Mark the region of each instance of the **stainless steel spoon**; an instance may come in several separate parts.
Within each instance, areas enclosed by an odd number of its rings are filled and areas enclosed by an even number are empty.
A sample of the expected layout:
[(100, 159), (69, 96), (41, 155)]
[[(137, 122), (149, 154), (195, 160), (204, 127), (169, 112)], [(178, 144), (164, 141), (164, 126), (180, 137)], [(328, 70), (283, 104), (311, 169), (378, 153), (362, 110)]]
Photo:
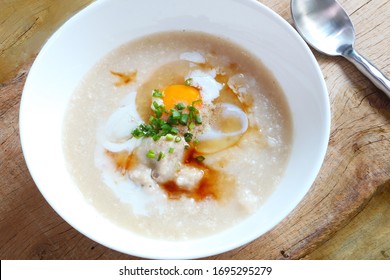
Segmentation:
[(381, 90), (390, 98), (390, 81), (385, 75), (354, 49), (355, 31), (352, 23), (348, 15), (336, 0), (291, 0), (291, 12), (294, 23), (297, 30), (307, 43), (317, 50), (325, 54), (334, 56), (339, 55), (344, 57), (351, 62)]

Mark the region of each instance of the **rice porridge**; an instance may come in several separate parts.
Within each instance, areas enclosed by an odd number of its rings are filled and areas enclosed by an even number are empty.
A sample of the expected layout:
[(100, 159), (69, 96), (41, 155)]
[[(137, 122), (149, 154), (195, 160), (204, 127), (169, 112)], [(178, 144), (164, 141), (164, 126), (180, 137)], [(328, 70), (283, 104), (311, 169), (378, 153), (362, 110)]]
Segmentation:
[(224, 39), (198, 32), (181, 31), (154, 34), (132, 41), (111, 52), (95, 65), (84, 78), (72, 97), (64, 123), (64, 148), (69, 171), (87, 200), (105, 216), (121, 226), (145, 236), (173, 240), (203, 237), (223, 230), (243, 220), (259, 208), (275, 188), (284, 172), (290, 153), (292, 133), (290, 112), (281, 89), (272, 73), (257, 59), (240, 47)]

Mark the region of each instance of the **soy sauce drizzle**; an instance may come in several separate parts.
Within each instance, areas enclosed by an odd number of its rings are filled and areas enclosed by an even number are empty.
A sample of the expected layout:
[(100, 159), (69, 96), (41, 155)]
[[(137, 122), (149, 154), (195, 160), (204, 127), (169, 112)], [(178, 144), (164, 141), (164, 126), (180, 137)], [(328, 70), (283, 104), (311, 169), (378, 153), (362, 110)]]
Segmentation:
[(119, 78), (115, 84), (117, 87), (126, 85), (134, 81), (135, 81), (137, 75), (137, 71), (127, 72), (118, 72), (110, 70), (111, 74)]
[(164, 183), (160, 184), (160, 186), (167, 194), (169, 199), (179, 199), (183, 196), (194, 199), (196, 202), (208, 199), (221, 200), (224, 195), (227, 191), (232, 185), (232, 179), (227, 176), (222, 172), (205, 165), (202, 161), (199, 160), (199, 156), (193, 146), (185, 151), (183, 162), (185, 165), (194, 167), (203, 171), (203, 176), (199, 183), (190, 190), (182, 188), (173, 181), (168, 181)]

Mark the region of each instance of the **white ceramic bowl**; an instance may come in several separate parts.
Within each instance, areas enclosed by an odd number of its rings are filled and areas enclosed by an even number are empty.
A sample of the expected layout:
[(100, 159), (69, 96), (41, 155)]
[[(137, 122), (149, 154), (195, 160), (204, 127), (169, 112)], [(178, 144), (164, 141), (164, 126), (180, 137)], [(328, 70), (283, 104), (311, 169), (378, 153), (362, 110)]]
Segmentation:
[[(310, 188), (322, 164), (328, 143), (330, 124), (330, 109), (326, 87), (318, 66), (310, 50), (290, 25), (271, 10), (254, 0), (156, 0), (128, 1), (96, 1), (69, 20), (51, 37), (41, 51), (31, 69), (23, 92), (20, 113), (20, 132), (23, 151), (30, 172), (41, 193), (60, 216), (76, 229), (95, 241), (120, 252), (147, 258), (199, 258), (224, 252), (248, 243), (270, 230), (294, 209)], [(62, 144), (62, 124), (69, 99), (85, 73), (106, 54), (120, 45), (140, 36), (160, 31), (183, 30), (183, 29), (211, 33), (230, 39), (259, 57), (277, 78), (285, 93), (292, 113), (294, 138), (291, 156), (284, 176), (274, 192), (266, 202), (255, 214), (234, 227), (217, 234), (203, 238), (186, 241), (170, 241), (156, 240), (140, 236), (118, 226), (106, 219), (86, 201), (66, 170)]]

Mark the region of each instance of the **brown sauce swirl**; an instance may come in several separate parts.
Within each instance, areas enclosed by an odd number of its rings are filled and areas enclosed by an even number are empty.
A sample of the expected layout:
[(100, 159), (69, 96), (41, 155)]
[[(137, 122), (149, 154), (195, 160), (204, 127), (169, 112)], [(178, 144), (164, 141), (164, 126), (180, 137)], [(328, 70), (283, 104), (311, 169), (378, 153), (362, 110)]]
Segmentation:
[(159, 185), (167, 194), (170, 199), (179, 199), (183, 196), (194, 199), (196, 201), (201, 201), (206, 199), (223, 200), (226, 196), (232, 192), (234, 185), (234, 179), (223, 172), (206, 165), (201, 161), (196, 158), (201, 155), (198, 155), (194, 147), (190, 147), (184, 154), (183, 162), (185, 165), (194, 167), (203, 171), (203, 176), (196, 186), (195, 186), (189, 190), (180, 187), (173, 181), (169, 181)]

